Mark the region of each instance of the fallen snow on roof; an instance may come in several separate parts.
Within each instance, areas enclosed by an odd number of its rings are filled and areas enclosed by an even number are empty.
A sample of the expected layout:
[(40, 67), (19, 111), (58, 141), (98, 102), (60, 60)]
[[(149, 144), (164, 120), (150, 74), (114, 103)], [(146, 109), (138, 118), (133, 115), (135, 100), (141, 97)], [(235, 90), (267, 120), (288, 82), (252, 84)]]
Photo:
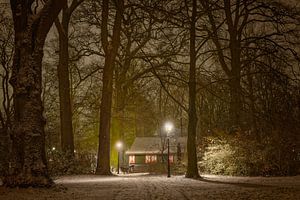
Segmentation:
[[(167, 142), (166, 138), (156, 137), (136, 137), (136, 138), (130, 149), (126, 152), (127, 155), (132, 154), (137, 154), (135, 155), (142, 154), (157, 154), (161, 153), (164, 149), (164, 153), (167, 153)], [(182, 154), (183, 152), (184, 154), (186, 145), (187, 141), (187, 138), (185, 137), (174, 137), (170, 138), (170, 153), (177, 153), (177, 146), (179, 142), (180, 144)]]

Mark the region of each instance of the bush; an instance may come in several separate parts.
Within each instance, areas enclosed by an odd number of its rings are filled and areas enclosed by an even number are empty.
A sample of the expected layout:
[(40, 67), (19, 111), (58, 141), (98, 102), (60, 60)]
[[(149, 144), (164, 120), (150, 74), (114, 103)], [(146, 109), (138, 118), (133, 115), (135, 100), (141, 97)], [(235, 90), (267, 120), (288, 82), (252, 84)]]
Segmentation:
[(202, 155), (203, 155), (199, 165), (201, 172), (213, 174), (250, 176), (259, 175), (263, 176), (284, 175), (294, 175), (298, 173), (299, 161), (295, 155), (295, 151), (287, 141), (283, 141), (275, 137), (265, 137), (263, 141), (258, 142), (254, 139), (250, 139), (246, 134), (226, 135), (220, 136), (212, 136), (205, 138), (206, 147)]
[(49, 152), (48, 153), (48, 164), (49, 174), (52, 176), (57, 176), (75, 174), (89, 174), (94, 172), (95, 168), (95, 163), (96, 163), (94, 155), (87, 153), (82, 153), (80, 154), (76, 153), (74, 158), (69, 154), (65, 154), (61, 152), (56, 150)]

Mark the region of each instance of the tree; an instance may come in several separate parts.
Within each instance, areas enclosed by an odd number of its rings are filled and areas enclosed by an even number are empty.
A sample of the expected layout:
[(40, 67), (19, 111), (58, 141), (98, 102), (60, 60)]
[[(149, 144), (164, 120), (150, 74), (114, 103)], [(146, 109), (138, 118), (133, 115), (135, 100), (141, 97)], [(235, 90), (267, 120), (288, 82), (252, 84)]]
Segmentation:
[(197, 1), (193, 0), (192, 3), (192, 13), (190, 21), (190, 57), (189, 76), (189, 80), (188, 84), (189, 88), (189, 97), (188, 120), (188, 136), (187, 143), (188, 161), (186, 177), (191, 178), (195, 178), (199, 177), (199, 174), (197, 164), (196, 141), (197, 122), (196, 101), (196, 45), (196, 33)]
[[(201, 1), (202, 9), (205, 14), (202, 20), (206, 20), (203, 26), (199, 25), (199, 29), (203, 28), (212, 42), (204, 51), (202, 55), (212, 56), (216, 58), (206, 64), (213, 64), (215, 68), (221, 70), (209, 71), (216, 77), (214, 83), (210, 85), (214, 87), (215, 97), (222, 106), (216, 105), (209, 109), (213, 103), (207, 96), (202, 98), (206, 101), (205, 105), (213, 114), (218, 106), (224, 114), (214, 113), (214, 118), (219, 120), (212, 123), (206, 131), (208, 136), (215, 135), (228, 134), (228, 131), (222, 132), (230, 126), (239, 124), (243, 129), (233, 132), (229, 132), (231, 136), (238, 138), (240, 134), (247, 139), (239, 143), (246, 152), (248, 148), (247, 143), (254, 142), (257, 146), (246, 153), (251, 154), (255, 151), (262, 161), (264, 166), (268, 166), (270, 174), (279, 173), (285, 174), (290, 173), (292, 168), (297, 137), (294, 133), (299, 129), (297, 123), (297, 107), (292, 96), (296, 96), (293, 89), (297, 84), (297, 76), (294, 72), (297, 65), (297, 49), (299, 45), (299, 25), (297, 9), (284, 4), (287, 2), (269, 1), (230, 1)], [(240, 90), (237, 94), (241, 100), (241, 109), (234, 114), (232, 107), (234, 99), (230, 82), (234, 79), (239, 83)], [(252, 159), (247, 158), (246, 166), (253, 170), (254, 174), (267, 173)], [(230, 114), (230, 121), (227, 125), (225, 120)], [(243, 159), (237, 161), (242, 165)], [(207, 114), (202, 112), (201, 117)], [(230, 76), (236, 72), (236, 76)], [(273, 162), (268, 162), (269, 158)], [(218, 64), (214, 65), (216, 60)]]
[(64, 7), (62, 13), (61, 23), (58, 18), (54, 21), (59, 34), (59, 63), (57, 68), (59, 85), (60, 112), (61, 137), (61, 145), (62, 151), (66, 154), (70, 155), (72, 158), (74, 155), (74, 139), (72, 121), (72, 107), (70, 90), (69, 57), (69, 25), (73, 11), (85, 0), (73, 0), (70, 6)]
[[(178, 1), (164, 1), (153, 6), (151, 12), (158, 12), (157, 16), (152, 16), (163, 24), (161, 28), (160, 26), (161, 38), (165, 38), (165, 41), (160, 40), (157, 51), (161, 54), (155, 58), (145, 56), (149, 63), (151, 58), (157, 62), (161, 60), (166, 60), (160, 70), (163, 71), (164, 75), (158, 73), (154, 67), (152, 68), (152, 72), (159, 81), (162, 87), (167, 94), (180, 108), (188, 113), (188, 138), (187, 147), (188, 161), (186, 177), (193, 178), (199, 177), (197, 162), (196, 142), (197, 124), (196, 97), (196, 88), (197, 84), (196, 79), (196, 69), (197, 53), (206, 41), (206, 40), (200, 42), (196, 41), (197, 37), (196, 32), (197, 19), (199, 18), (197, 11), (197, 1), (186, 1), (182, 2)], [(178, 95), (178, 88), (182, 87), (183, 88), (188, 87), (188, 99), (189, 97), (188, 110), (184, 104), (184, 98), (177, 99), (171, 90), (172, 87), (168, 87), (165, 85), (173, 85)], [(185, 69), (180, 68), (185, 66), (190, 66), (187, 74), (185, 77)], [(189, 57), (189, 63), (185, 59)], [(189, 50), (189, 54), (184, 53)], [(174, 65), (173, 67), (170, 63)]]
[(47, 0), (43, 6), (38, 6), (39, 1), (29, 0), (31, 1), (10, 0), (13, 17), (15, 35), (15, 47), (12, 70), (12, 75), (10, 82), (13, 88), (13, 96), (14, 116), (12, 126), (12, 151), (11, 172), (4, 180), (4, 184), (8, 186), (20, 186), (24, 187), (31, 186), (49, 186), (52, 182), (48, 175), (47, 165), (45, 151), (45, 135), (44, 130), (45, 120), (43, 116), (43, 107), (41, 98), (42, 88), (42, 69), (43, 49), (46, 37), (54, 21), (57, 17), (61, 9), (66, 5), (67, 1), (55, 0)]
[[(197, 120), (196, 99), (197, 89), (196, 91), (197, 84), (196, 69), (198, 48), (199, 50), (207, 40), (201, 41), (199, 46), (197, 40), (196, 27), (198, 18), (199, 18), (197, 10), (197, 0), (193, 0), (191, 1), (186, 1), (183, 3), (178, 2), (177, 5), (171, 4), (171, 11), (163, 10), (164, 14), (169, 16), (168, 24), (169, 23), (177, 29), (183, 29), (182, 31), (187, 33), (187, 36), (183, 36), (180, 46), (183, 45), (183, 49), (185, 47), (189, 47), (189, 55), (179, 52), (175, 53), (175, 58), (173, 62), (177, 65), (184, 65), (185, 56), (190, 58), (188, 64), (189, 68), (188, 73), (188, 81), (183, 81), (188, 87), (188, 109), (185, 109), (180, 100), (176, 100), (167, 90), (168, 95), (184, 110), (188, 112), (188, 128), (187, 132), (188, 136), (187, 143), (187, 151), (188, 161), (187, 166), (186, 177), (191, 178), (198, 178), (199, 176), (198, 168), (197, 163), (197, 155), (196, 148), (197, 142), (196, 138), (197, 130)], [(174, 69), (174, 66), (169, 72), (171, 75), (170, 71), (175, 71), (176, 75), (172, 78), (182, 74)], [(189, 46), (185, 41), (187, 37), (189, 41)], [(178, 80), (175, 79), (177, 84), (182, 79), (178, 78)], [(178, 39), (179, 34), (174, 37)], [(182, 25), (187, 23), (186, 27)], [(175, 14), (169, 14), (171, 13), (177, 13)], [(168, 38), (169, 42), (171, 40)]]
[[(289, 44), (287, 35), (291, 36), (295, 31), (292, 27), (297, 24), (294, 12), (282, 3), (275, 1), (271, 1), (267, 3), (263, 1), (247, 0), (234, 0), (212, 1), (200, 0), (201, 9), (204, 14), (204, 23), (197, 28), (207, 32), (207, 36), (212, 42), (205, 50), (208, 54), (213, 54), (216, 58), (227, 79), (227, 84), (229, 88), (229, 123), (231, 127), (240, 127), (244, 128), (246, 115), (244, 98), (243, 77), (249, 72), (249, 68), (252, 64), (258, 66), (265, 62), (261, 58), (266, 54), (271, 54), (276, 56), (276, 48), (294, 51), (286, 46)], [(253, 53), (253, 50), (255, 55), (249, 59), (249, 55)], [(258, 48), (257, 44), (260, 44)]]
[[(147, 46), (153, 38), (153, 27), (157, 22), (151, 18), (150, 14), (144, 11), (142, 3), (138, 1), (133, 1), (126, 5), (127, 9), (124, 13), (124, 20), (122, 24), (121, 47), (117, 58), (118, 62), (115, 69), (114, 89), (113, 104), (113, 114), (112, 135), (111, 142), (116, 142), (116, 140), (121, 140), (125, 142), (125, 140), (128, 135), (125, 134), (126, 122), (126, 117), (128, 120), (128, 107), (136, 106), (143, 101), (138, 101), (139, 98), (136, 90), (134, 89), (141, 77), (151, 73), (152, 69), (151, 67), (147, 68), (146, 66), (142, 65), (139, 58), (144, 50), (147, 49)], [(112, 162), (116, 161), (117, 153), (112, 147)], [(151, 122), (148, 122), (148, 126), (150, 126)], [(129, 144), (125, 143), (125, 147)]]
[[(231, 125), (236, 126), (240, 126), (240, 117), (242, 109), (241, 92), (241, 87), (240, 83), (241, 77), (241, 64), (242, 66), (241, 57), (241, 41), (244, 27), (247, 22), (249, 14), (248, 7), (247, 9), (249, 3), (237, 1), (234, 5), (236, 6), (236, 11), (231, 11), (233, 2), (227, 1), (221, 2), (221, 4), (219, 14), (224, 15), (224, 20), (228, 26), (228, 48), (229, 53), (225, 52), (227, 49), (222, 46), (221, 38), (224, 37), (226, 38), (226, 34), (222, 35), (223, 33), (219, 30), (223, 22), (217, 21), (213, 13), (213, 2), (205, 1), (201, 0), (200, 2), (203, 10), (206, 12), (211, 29), (206, 29), (213, 42), (216, 47), (216, 49), (219, 61), (222, 68), (228, 77), (228, 83), (230, 90), (230, 108), (229, 115), (231, 119)], [(226, 59), (227, 57), (227, 53), (230, 60), (229, 65)], [(235, 13), (235, 16), (232, 14)]]
[(102, 96), (100, 110), (100, 117), (99, 138), (99, 142), (97, 163), (96, 174), (107, 175), (111, 174), (110, 169), (110, 128), (112, 100), (113, 86), (113, 76), (115, 65), (115, 59), (117, 55), (120, 44), (121, 27), (124, 9), (124, 0), (117, 0), (115, 3), (116, 11), (115, 18), (113, 26), (112, 35), (111, 41), (109, 41), (109, 31), (108, 27), (109, 13), (109, 0), (103, 0), (102, 5), (102, 13), (101, 36), (101, 41), (105, 56), (105, 62), (103, 72), (102, 80), (103, 84), (102, 89)]
[(1, 102), (0, 107), (0, 177), (7, 175), (9, 170), (10, 144), (9, 133), (11, 129), (12, 108), (11, 103), (12, 105), (12, 93), (11, 88), (9, 84), (9, 79), (11, 75), (11, 69), (13, 54), (13, 31), (12, 20), (6, 15), (8, 15), (4, 10), (9, 6), (4, 6), (4, 9), (0, 11), (2, 17), (0, 17), (0, 30), (1, 28), (0, 35), (0, 78), (1, 84), (0, 88), (1, 88), (0, 98)]

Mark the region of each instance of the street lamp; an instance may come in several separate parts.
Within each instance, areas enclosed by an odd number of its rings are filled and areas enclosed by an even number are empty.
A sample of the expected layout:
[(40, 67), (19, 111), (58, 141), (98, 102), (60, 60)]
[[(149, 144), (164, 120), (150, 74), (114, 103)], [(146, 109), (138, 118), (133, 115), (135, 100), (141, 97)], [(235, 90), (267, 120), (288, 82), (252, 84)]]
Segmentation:
[(167, 134), (167, 161), (168, 167), (167, 165), (168, 169), (167, 167), (168, 171), (168, 176), (167, 176), (168, 178), (171, 177), (170, 172), (170, 149), (169, 138), (170, 134), (172, 131), (174, 127), (174, 125), (170, 122), (166, 122), (164, 126), (165, 130)]
[(115, 146), (116, 146), (116, 148), (118, 152), (118, 157), (117, 170), (117, 174), (119, 174), (120, 164), (119, 165), (120, 161), (120, 152), (123, 148), (123, 143), (120, 141), (118, 141)]
[(165, 128), (166, 133), (167, 131), (167, 135), (169, 135), (172, 130), (173, 130), (174, 126), (171, 122), (166, 122), (164, 126)]

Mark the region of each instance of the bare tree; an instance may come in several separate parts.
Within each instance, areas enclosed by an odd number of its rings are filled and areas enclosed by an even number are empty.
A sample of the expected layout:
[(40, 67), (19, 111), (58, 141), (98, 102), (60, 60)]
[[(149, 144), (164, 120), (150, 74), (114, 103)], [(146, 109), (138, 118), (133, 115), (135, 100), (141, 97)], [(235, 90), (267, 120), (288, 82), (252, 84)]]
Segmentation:
[(61, 23), (58, 18), (54, 21), (59, 34), (59, 64), (57, 69), (58, 73), (59, 88), (60, 110), (61, 137), (61, 147), (63, 152), (73, 157), (74, 155), (74, 141), (72, 121), (72, 106), (70, 94), (70, 89), (69, 56), (69, 25), (73, 11), (85, 0), (73, 0), (69, 6), (63, 8)]
[(196, 33), (197, 1), (193, 0), (192, 3), (192, 13), (190, 21), (190, 56), (189, 79), (189, 102), (188, 117), (189, 115), (188, 122), (188, 135), (187, 144), (188, 158), (188, 162), (186, 176), (190, 178), (195, 178), (199, 177), (199, 175), (197, 163), (196, 142), (197, 121), (196, 102), (196, 62), (197, 58), (196, 51)]
[(12, 127), (12, 165), (11, 174), (4, 179), (4, 183), (8, 186), (46, 186), (51, 184), (52, 182), (48, 175), (47, 165), (45, 151), (45, 135), (44, 130), (45, 120), (43, 116), (43, 107), (41, 98), (42, 88), (42, 63), (44, 42), (51, 27), (54, 21), (57, 17), (61, 9), (65, 6), (67, 1), (55, 0), (46, 1), (44, 5), (39, 6), (40, 1), (28, 1), (10, 0), (13, 17), (15, 34), (15, 47), (12, 71), (12, 76), (10, 81), (14, 89), (13, 94), (14, 116)]
[(116, 11), (111, 40), (111, 42), (109, 38), (109, 31), (108, 27), (109, 21), (109, 0), (103, 0), (102, 5), (102, 13), (101, 36), (101, 40), (102, 46), (104, 50), (105, 56), (105, 61), (102, 80), (103, 84), (102, 89), (102, 96), (100, 110), (100, 116), (99, 139), (99, 143), (97, 163), (96, 174), (100, 174), (105, 175), (111, 174), (110, 169), (110, 128), (112, 100), (113, 86), (113, 76), (115, 65), (115, 61), (120, 43), (121, 28), (123, 16), (124, 8), (124, 0), (119, 0), (115, 2)]
[[(244, 113), (242, 77), (247, 73), (249, 66), (255, 64), (263, 62), (260, 58), (266, 54), (275, 54), (276, 50), (272, 51), (269, 47), (271, 46), (282, 49), (294, 52), (287, 46), (288, 42), (281, 43), (287, 40), (287, 35), (291, 35), (295, 32), (292, 27), (291, 23), (294, 19), (293, 12), (288, 11), (288, 8), (282, 4), (271, 1), (267, 4), (262, 1), (247, 0), (217, 1), (210, 1), (200, 0), (201, 9), (204, 13), (203, 22), (198, 28), (207, 32), (207, 36), (213, 43), (204, 51), (215, 54), (220, 66), (227, 78), (227, 83), (229, 87), (230, 100), (229, 109), (230, 124), (234, 127), (242, 127), (246, 114)], [(247, 56), (252, 50), (256, 51), (256, 55), (250, 58)], [(266, 45), (257, 47), (258, 43)]]
[(2, 15), (0, 19), (0, 30), (1, 28), (0, 37), (0, 76), (1, 84), (0, 88), (1, 88), (0, 98), (1, 102), (0, 107), (0, 163), (0, 177), (7, 175), (9, 170), (9, 160), (10, 144), (9, 133), (11, 129), (12, 108), (11, 103), (12, 105), (12, 92), (11, 88), (9, 84), (9, 79), (11, 75), (11, 69), (13, 54), (13, 28), (12, 21), (7, 15), (4, 10), (0, 11)]

